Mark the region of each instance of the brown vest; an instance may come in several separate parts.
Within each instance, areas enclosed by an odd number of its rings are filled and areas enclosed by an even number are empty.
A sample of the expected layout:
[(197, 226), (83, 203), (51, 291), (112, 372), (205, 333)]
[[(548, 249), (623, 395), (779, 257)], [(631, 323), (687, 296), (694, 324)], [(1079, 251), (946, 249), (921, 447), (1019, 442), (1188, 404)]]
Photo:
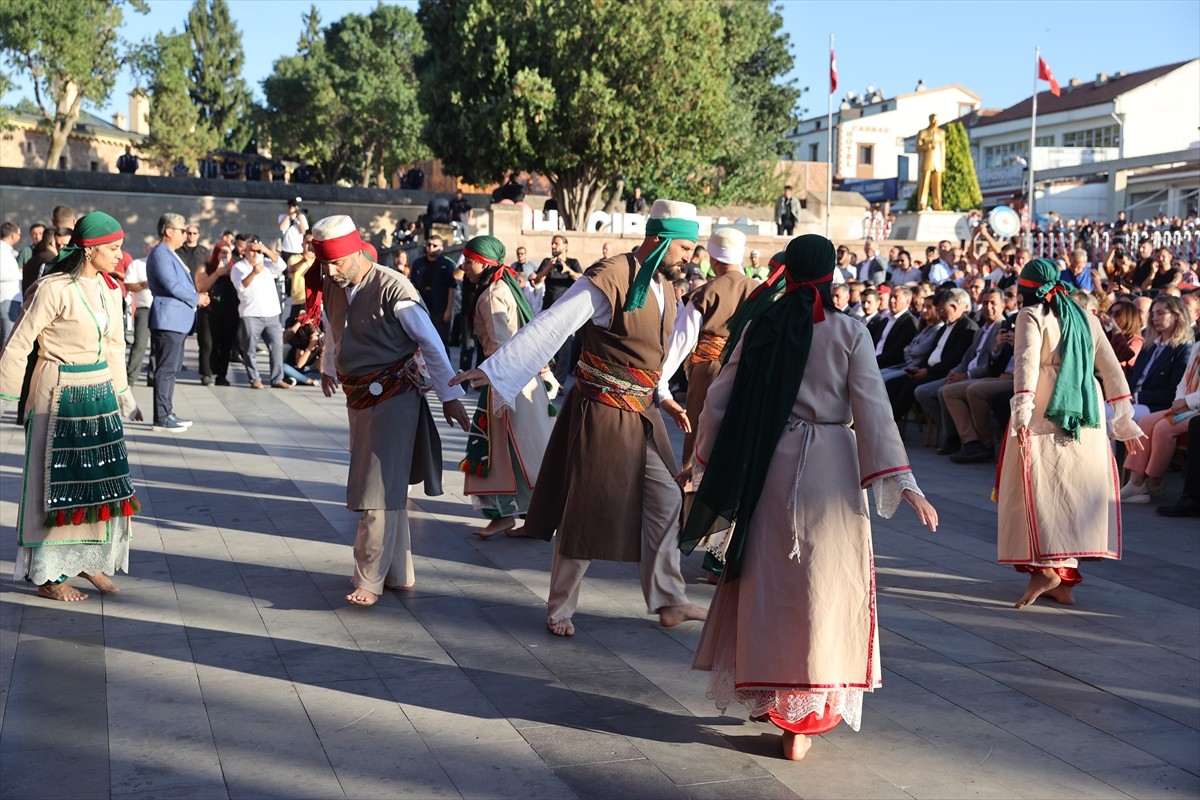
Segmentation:
[(757, 284), (737, 269), (716, 278), (698, 289), (692, 299), (692, 305), (703, 317), (701, 333), (728, 338), (729, 332), (729, 323), (735, 312), (755, 288)]
[(359, 285), (352, 303), (347, 302), (347, 292), (327, 278), (324, 283), (324, 312), (328, 321), (328, 329), (336, 344), (335, 366), (340, 375), (365, 375), (389, 366), (413, 354), (418, 348), (418, 343), (408, 335), (395, 317), (394, 308), (398, 301), (412, 301), (423, 305), (419, 293), (407, 278), (398, 273), (375, 265)]

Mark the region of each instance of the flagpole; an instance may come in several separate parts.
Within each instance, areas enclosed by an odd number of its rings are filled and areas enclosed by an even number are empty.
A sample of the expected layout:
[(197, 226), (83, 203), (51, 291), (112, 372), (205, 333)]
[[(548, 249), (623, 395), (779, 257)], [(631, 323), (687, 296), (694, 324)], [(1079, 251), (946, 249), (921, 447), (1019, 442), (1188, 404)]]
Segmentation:
[(1035, 78), (1032, 97), (1028, 174), (1029, 182), (1027, 208), (1029, 216), (1029, 228), (1026, 232), (1026, 247), (1032, 252), (1033, 240), (1033, 229), (1036, 225), (1035, 208), (1035, 160), (1036, 122), (1038, 93), (1040, 76), (1040, 46), (1035, 46)]
[[(832, 183), (834, 166), (832, 118), (832, 103), (834, 88), (831, 81), (830, 90), (828, 94), (827, 129), (827, 154), (828, 158), (825, 225), (825, 238), (831, 238)], [(831, 32), (829, 39), (831, 58), (833, 53), (834, 43), (834, 36)]]

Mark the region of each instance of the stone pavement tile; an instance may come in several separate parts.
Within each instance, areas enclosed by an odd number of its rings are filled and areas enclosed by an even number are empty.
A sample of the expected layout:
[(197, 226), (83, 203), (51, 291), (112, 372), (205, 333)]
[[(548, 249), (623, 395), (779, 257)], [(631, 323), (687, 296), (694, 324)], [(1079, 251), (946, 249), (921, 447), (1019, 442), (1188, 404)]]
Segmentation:
[(627, 739), (612, 732), (604, 722), (598, 720), (590, 725), (579, 722), (568, 724), (535, 726), (522, 728), (521, 733), (543, 761), (553, 768), (585, 764), (602, 764), (617, 761), (644, 760), (644, 756)]
[(593, 764), (582, 764), (555, 768), (555, 774), (574, 793), (562, 795), (578, 797), (582, 800), (683, 800), (688, 796), (685, 789), (674, 784), (656, 765), (645, 759)]
[(1161, 759), (1118, 740), (1077, 719), (1018, 692), (1010, 694), (992, 693), (971, 701), (960, 701), (974, 714), (1075, 767), (1090, 773), (1098, 769), (1162, 764)]
[(311, 643), (275, 638), (273, 642), (290, 680), (299, 683), (313, 683), (374, 678), (376, 673), (364, 654), (354, 646), (350, 647)]
[(176, 585), (177, 592), (184, 623), (192, 640), (206, 636), (225, 636), (230, 634), (261, 635), (266, 632), (260, 612), (251, 598), (244, 594), (227, 593), (197, 587)]
[(896, 785), (885, 779), (860, 760), (850, 755), (824, 736), (816, 737), (810, 750), (802, 762), (792, 762), (783, 758), (778, 729), (768, 725), (752, 724), (745, 726), (745, 733), (730, 737), (741, 750), (752, 754), (755, 761), (791, 791), (807, 800), (861, 800), (868, 797), (877, 800), (910, 800), (910, 796)]
[(242, 679), (252, 677), (287, 680), (289, 675), (274, 644), (268, 637), (237, 634), (226, 634), (192, 638), (189, 631), (190, 645), (197, 673), (203, 687), (217, 681)]
[(798, 795), (775, 777), (733, 780), (686, 786), (686, 797), (690, 800), (730, 800), (744, 798), (753, 798), (757, 800), (798, 800)]
[(225, 786), (220, 763), (198, 681), (194, 674), (184, 678), (156, 678), (110, 685), (108, 692), (109, 744), (112, 755), (110, 777), (113, 797), (134, 794), (159, 794), (192, 792), (197, 796), (225, 796)]
[[(18, 643), (21, 637), (20, 633), (24, 609), (22, 604), (7, 601), (11, 599), (6, 594), (0, 594), (0, 730), (3, 729), (4, 717)], [(0, 564), (0, 569), (6, 569), (8, 565)]]
[[(978, 750), (970, 747), (961, 748), (960, 752), (969, 754), (973, 777), (989, 778), (1011, 788), (1016, 796), (1038, 800), (1049, 797), (1076, 800), (1128, 800), (1129, 796), (1086, 772), (1073, 767), (1051, 754), (1014, 736), (988, 745), (987, 754), (979, 757)], [(953, 731), (947, 730), (946, 737), (952, 737)]]
[(433, 798), (457, 798), (461, 796), (449, 776), (418, 734), (410, 732), (406, 734), (338, 734), (322, 737), (322, 743), (344, 792), (350, 798), (411, 798), (418, 800)]
[(977, 778), (965, 781), (916, 785), (906, 785), (903, 790), (917, 800), (966, 800), (970, 798), (978, 798), (982, 800), (1012, 800), (1014, 793), (1013, 789), (994, 780), (983, 778)]
[(382, 678), (385, 685), (428, 746), (433, 750), (476, 742), (499, 742), (523, 740), (520, 733), (505, 719), (488, 699), (460, 670), (448, 669), (436, 675), (422, 675), (409, 679)]
[(321, 743), (293, 686), (281, 681), (247, 676), (241, 680), (200, 681), (204, 700), (230, 798), (331, 798), (344, 795)]
[(601, 715), (586, 703), (589, 695), (581, 695), (552, 677), (535, 678), (487, 670), (465, 669), (465, 674), (499, 712), (516, 730), (545, 725), (577, 725), (588, 726), (600, 723)]
[(525, 606), (495, 606), (484, 609), (484, 613), (502, 627), (533, 656), (555, 675), (561, 678), (572, 673), (627, 669), (628, 665), (583, 630), (568, 639), (551, 635), (546, 628), (546, 614), (544, 604), (540, 602), (536, 608)]
[(77, 745), (61, 742), (53, 748), (26, 751), (8, 752), (0, 751), (0, 794), (7, 798), (21, 798), (25, 800), (62, 800), (67, 797), (76, 800), (106, 800), (110, 797), (109, 776), (109, 744), (105, 741), (97, 744)]
[(888, 630), (910, 639), (920, 640), (922, 645), (944, 657), (959, 663), (968, 664), (1011, 660), (1017, 656), (1011, 650), (998, 646), (975, 634), (948, 624), (905, 604), (881, 597), (879, 603), (880, 624)]
[(1194, 774), (1200, 775), (1200, 731), (1173, 722), (1165, 721), (1162, 726), (1154, 730), (1122, 731), (1114, 733), (1115, 737), (1174, 766)]
[(1194, 798), (1200, 796), (1200, 776), (1166, 765), (1160, 766), (1134, 767), (1119, 769), (1105, 769), (1094, 771), (1096, 777), (1140, 800), (1152, 800), (1156, 798)]
[(409, 642), (400, 644), (390, 643), (382, 643), (373, 650), (367, 649), (367, 645), (360, 644), (367, 659), (377, 676), (384, 679), (394, 679), (413, 680), (420, 677), (434, 677), (445, 674), (449, 670), (458, 668), (453, 659), (436, 643)]
[(381, 680), (376, 679), (339, 681), (310, 685), (296, 684), (295, 688), (317, 734), (324, 742), (331, 737), (370, 736), (382, 737), (413, 733), (415, 729)]
[[(52, 752), (63, 747), (66, 730), (69, 730), (69, 746), (107, 745), (108, 724), (105, 697), (104, 652), (100, 636), (75, 639), (21, 641), (18, 646), (8, 698), (5, 725), (0, 735), (0, 752), (9, 753), (37, 750)], [(64, 730), (64, 720), (70, 720), (69, 728)]]
[(641, 709), (659, 711), (674, 715), (683, 713), (684, 709), (657, 686), (637, 671), (627, 667), (619, 670), (574, 673), (562, 676), (563, 682), (582, 697), (584, 701), (599, 714), (606, 717), (629, 713)]
[(137, 637), (129, 637), (113, 641), (105, 637), (105, 650), (106, 681), (110, 685), (132, 681), (138, 682), (157, 679), (186, 678), (195, 679), (197, 673), (190, 644), (182, 627), (174, 630)]
[[(843, 724), (821, 737), (832, 743), (840, 750), (897, 787), (929, 782), (929, 764), (938, 763), (938, 779), (948, 782), (965, 781), (974, 778), (973, 769), (956, 759), (942, 759), (942, 749), (925, 740), (868, 707), (864, 707), (861, 733), (856, 733)], [(815, 742), (814, 749), (820, 744)]]
[(509, 798), (516, 800), (528, 800), (532, 798), (571, 798), (576, 796), (552, 769), (544, 763), (524, 739), (513, 741), (486, 741), (436, 749), (433, 755), (449, 777), (458, 793), (467, 800), (475, 798), (490, 800)]
[(770, 773), (765, 770), (751, 757), (732, 747), (729, 742), (691, 715), (674, 715), (645, 709), (616, 716), (605, 717), (605, 721), (617, 733), (623, 736), (676, 784), (680, 786), (721, 781), (767, 777)]
[[(88, 639), (102, 634), (104, 629), (103, 601), (89, 595), (89, 599), (80, 603), (67, 604), (34, 597), (23, 598), (24, 611), (22, 617), (20, 637), (21, 641), (35, 638), (52, 640), (73, 639)], [(11, 598), (16, 593), (5, 593)]]

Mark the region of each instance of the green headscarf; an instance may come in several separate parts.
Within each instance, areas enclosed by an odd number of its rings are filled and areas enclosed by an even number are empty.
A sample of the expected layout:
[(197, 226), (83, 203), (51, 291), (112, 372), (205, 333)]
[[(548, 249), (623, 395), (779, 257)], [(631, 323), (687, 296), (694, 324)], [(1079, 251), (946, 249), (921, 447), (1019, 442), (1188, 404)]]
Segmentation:
[(71, 241), (61, 249), (51, 264), (60, 266), (53, 267), (48, 271), (53, 272), (69, 271), (82, 254), (84, 248), (112, 242), (125, 238), (123, 230), (118, 220), (103, 212), (92, 211), (79, 218), (73, 230)]
[(786, 251), (780, 251), (770, 258), (769, 266), (771, 271), (767, 279), (754, 290), (739, 307), (731, 319), (729, 325), (730, 333), (721, 355), (721, 363), (726, 364), (741, 337), (748, 321), (759, 315), (779, 298), (785, 287)]
[(505, 264), (506, 256), (506, 248), (500, 240), (492, 236), (484, 235), (472, 238), (464, 245), (463, 257), (484, 264), (486, 268), (480, 279), (480, 284), (485, 286), (496, 281), (503, 281), (511, 291), (517, 303), (519, 319), (519, 325), (523, 326), (531, 320), (533, 315), (532, 309), (519, 284), (515, 270)]
[(1020, 273), (1018, 285), (1021, 292), (1047, 304), (1058, 318), (1061, 326), (1061, 363), (1044, 416), (1077, 440), (1081, 427), (1094, 428), (1099, 427), (1094, 372), (1094, 345), (1086, 313), (1070, 297), (1071, 288), (1060, 280), (1060, 272), (1055, 262), (1042, 258), (1029, 261)]
[(672, 240), (679, 239), (696, 242), (699, 235), (699, 222), (693, 219), (669, 218), (651, 218), (647, 221), (646, 230), (647, 236), (657, 237), (661, 240), (646, 259), (636, 276), (628, 297), (624, 310), (629, 313), (643, 307), (652, 280)]
[[(738, 577), (750, 523), (765, 482), (769, 466), (803, 380), (812, 341), (814, 324), (823, 321), (826, 315), (818, 284), (831, 282), (835, 261), (835, 248), (827, 238), (809, 234), (792, 239), (785, 252), (786, 288), (777, 302), (760, 304), (758, 313), (746, 318), (741, 356), (727, 408), (692, 509), (679, 538), (682, 551), (690, 554), (699, 540), (736, 522), (726, 554), (725, 574), (727, 582)], [(763, 295), (774, 296), (769, 287)]]

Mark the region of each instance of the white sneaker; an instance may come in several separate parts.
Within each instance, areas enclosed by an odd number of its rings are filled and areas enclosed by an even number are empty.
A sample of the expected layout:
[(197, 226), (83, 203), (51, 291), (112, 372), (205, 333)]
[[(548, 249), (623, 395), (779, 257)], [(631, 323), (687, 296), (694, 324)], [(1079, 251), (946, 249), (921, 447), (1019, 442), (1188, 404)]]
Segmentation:
[(1143, 492), (1143, 493), (1121, 498), (1121, 502), (1128, 504), (1149, 504), (1151, 500), (1149, 493)]
[(1124, 500), (1130, 497), (1145, 494), (1148, 496), (1148, 491), (1146, 483), (1136, 484), (1130, 481), (1120, 488), (1120, 498)]

